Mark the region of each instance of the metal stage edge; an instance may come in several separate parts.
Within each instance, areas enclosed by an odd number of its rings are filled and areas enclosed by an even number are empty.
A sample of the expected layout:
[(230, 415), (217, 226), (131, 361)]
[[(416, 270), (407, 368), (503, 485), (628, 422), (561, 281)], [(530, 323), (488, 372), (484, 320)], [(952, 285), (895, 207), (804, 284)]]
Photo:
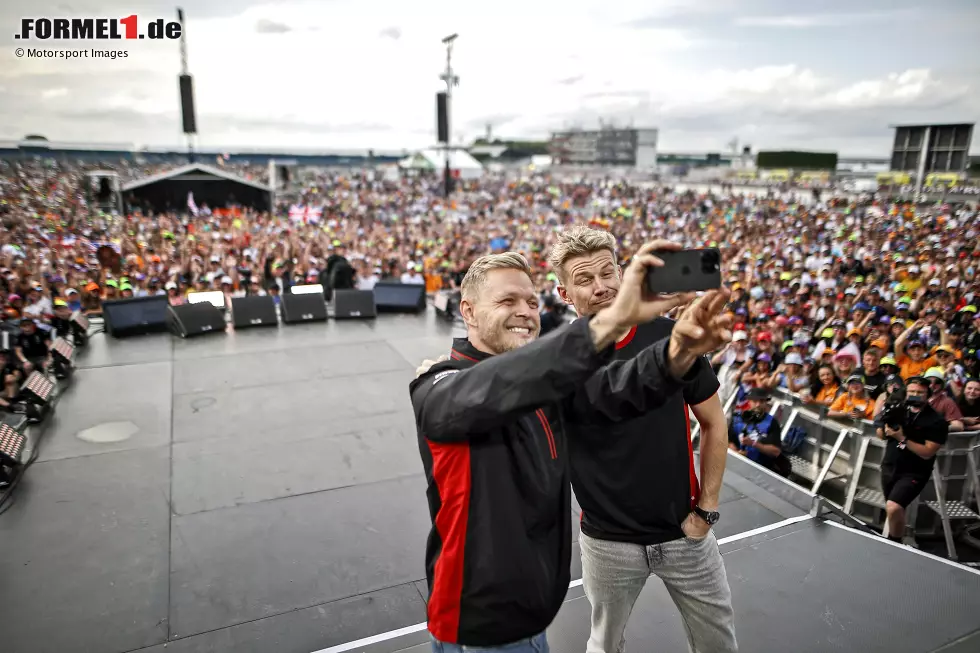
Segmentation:
[[(767, 652), (791, 650), (798, 653), (831, 651), (961, 653), (980, 651), (980, 623), (976, 618), (980, 604), (980, 572), (939, 557), (812, 515), (801, 515), (718, 540), (732, 589), (740, 651)], [(627, 631), (627, 650), (648, 652), (688, 650), (681, 620), (662, 583), (652, 577), (635, 605)], [(590, 607), (582, 589), (582, 579), (572, 580), (563, 608), (548, 630), (549, 646), (554, 653), (580, 653), (588, 640)], [(311, 652), (316, 653), (422, 653), (432, 650), (425, 622)]]

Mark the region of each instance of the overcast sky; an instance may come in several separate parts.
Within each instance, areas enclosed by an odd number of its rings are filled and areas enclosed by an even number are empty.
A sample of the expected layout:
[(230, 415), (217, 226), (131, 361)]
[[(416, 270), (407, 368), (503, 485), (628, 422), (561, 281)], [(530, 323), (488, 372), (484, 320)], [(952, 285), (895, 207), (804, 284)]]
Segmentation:
[[(733, 138), (754, 148), (809, 148), (855, 155), (887, 156), (894, 122), (980, 121), (980, 2), (976, 0), (824, 0), (800, 4), (777, 0), (497, 0), (486, 4), (435, 0), (325, 0), (260, 4), (244, 0), (186, 0), (189, 69), (194, 74), (200, 148), (419, 148), (435, 141), (435, 93), (443, 88), (439, 76), (446, 62), (441, 37), (458, 31), (452, 62), (461, 80), (453, 101), (453, 134), (470, 141), (492, 124), (495, 137), (546, 137), (552, 129), (597, 126), (599, 120), (661, 129), (661, 151), (722, 151)], [(177, 43), (141, 41), (46, 43), (44, 47), (124, 48), (130, 56), (116, 61), (16, 59), (13, 48), (39, 45), (12, 39), (22, 17), (123, 17), (137, 11), (141, 21), (174, 17), (171, 2), (3, 0), (0, 4), (0, 140), (37, 132), (52, 140), (123, 143), (162, 146), (182, 144), (177, 81), (181, 63)], [(980, 136), (974, 137), (973, 152), (980, 152)]]

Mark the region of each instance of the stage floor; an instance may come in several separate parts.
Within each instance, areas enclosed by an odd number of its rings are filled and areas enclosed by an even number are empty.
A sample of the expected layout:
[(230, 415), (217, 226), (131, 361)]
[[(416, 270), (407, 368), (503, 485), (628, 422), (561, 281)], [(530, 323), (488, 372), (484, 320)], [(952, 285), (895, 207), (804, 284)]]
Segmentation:
[[(39, 459), (25, 474), (13, 506), (0, 519), (0, 651), (15, 653), (222, 653), (310, 653), (322, 651), (425, 649), (424, 542), (429, 527), (424, 486), (407, 386), (420, 360), (447, 352), (454, 329), (430, 313), (419, 316), (384, 316), (375, 321), (330, 322), (209, 335), (184, 341), (163, 334), (118, 341), (97, 334), (78, 359), (79, 370), (46, 428)], [(717, 528), (735, 598), (739, 637), (744, 651), (931, 651), (960, 638), (956, 652), (980, 650), (980, 621), (980, 574), (805, 517), (808, 498), (772, 479), (741, 472), (746, 464), (734, 460), (726, 475), (721, 522)], [(655, 579), (641, 597), (630, 626), (630, 651), (685, 651), (679, 616)], [(575, 582), (549, 635), (555, 653), (583, 651), (588, 629), (588, 604)], [(581, 578), (577, 545), (573, 552), (572, 578)]]

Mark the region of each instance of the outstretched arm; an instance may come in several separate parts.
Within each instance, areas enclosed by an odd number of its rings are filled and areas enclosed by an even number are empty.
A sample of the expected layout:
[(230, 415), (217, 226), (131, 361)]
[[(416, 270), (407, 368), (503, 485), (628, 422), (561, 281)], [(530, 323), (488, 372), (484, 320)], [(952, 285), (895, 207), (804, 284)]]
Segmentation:
[(515, 350), (491, 357), (465, 370), (450, 369), (444, 364), (437, 365), (411, 383), (410, 392), (420, 432), (428, 439), (439, 442), (462, 441), (476, 435), (492, 431), (520, 415), (543, 405), (560, 400), (589, 378), (611, 356), (611, 346), (623, 329), (616, 322), (601, 314), (592, 320), (579, 320), (548, 337), (537, 340)]

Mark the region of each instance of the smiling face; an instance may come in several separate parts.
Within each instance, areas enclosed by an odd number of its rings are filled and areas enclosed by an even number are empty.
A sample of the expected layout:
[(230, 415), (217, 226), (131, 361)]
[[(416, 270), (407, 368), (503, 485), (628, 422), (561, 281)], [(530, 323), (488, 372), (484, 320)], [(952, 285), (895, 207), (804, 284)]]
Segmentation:
[(559, 295), (567, 303), (573, 305), (580, 316), (590, 316), (611, 305), (617, 294), (621, 283), (619, 270), (612, 252), (605, 249), (570, 258), (564, 262), (564, 284), (558, 288)]
[(492, 269), (487, 271), (485, 279), (481, 286), (461, 301), (460, 310), (468, 329), (469, 338), (474, 347), (487, 353), (498, 354), (518, 348), (535, 339), (540, 332), (540, 316), (538, 310), (538, 297), (530, 278), (524, 271), (516, 269)]

